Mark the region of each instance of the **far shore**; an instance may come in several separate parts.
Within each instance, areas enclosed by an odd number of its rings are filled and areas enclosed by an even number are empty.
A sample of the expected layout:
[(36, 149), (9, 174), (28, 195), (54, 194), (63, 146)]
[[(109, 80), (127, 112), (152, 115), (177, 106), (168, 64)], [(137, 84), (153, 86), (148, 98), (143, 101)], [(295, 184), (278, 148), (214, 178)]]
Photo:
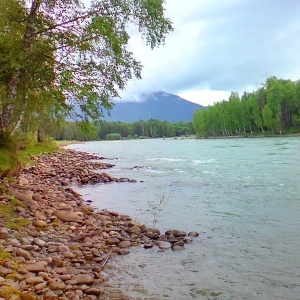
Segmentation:
[[(247, 138), (251, 139), (262, 138), (275, 138), (296, 137), (300, 137), (300, 133), (295, 133), (293, 134), (271, 135), (236, 135), (220, 136), (216, 136), (198, 137), (194, 135), (187, 136), (173, 137), (167, 137), (149, 138), (146, 139), (151, 139), (158, 140), (156, 139), (173, 140), (179, 140), (192, 139), (199, 140), (220, 139), (240, 139)], [(61, 141), (55, 141), (58, 146), (58, 147), (62, 148), (73, 144), (82, 144), (86, 142), (95, 142), (104, 141), (102, 142), (111, 141), (116, 141), (114, 140), (101, 140), (79, 141), (73, 140), (69, 141), (67, 140), (63, 140)], [(122, 139), (118, 141), (127, 140), (140, 140), (138, 139)]]

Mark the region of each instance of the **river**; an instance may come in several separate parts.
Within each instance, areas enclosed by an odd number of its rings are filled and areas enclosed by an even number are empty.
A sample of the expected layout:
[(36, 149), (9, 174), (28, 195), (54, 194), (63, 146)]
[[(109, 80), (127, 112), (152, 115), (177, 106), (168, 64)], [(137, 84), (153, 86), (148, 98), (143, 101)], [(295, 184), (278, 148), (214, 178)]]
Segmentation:
[(82, 187), (78, 189), (85, 199), (92, 199), (96, 208), (112, 210), (127, 214), (151, 227), (154, 219), (151, 207), (156, 206), (163, 197), (167, 200), (157, 220), (156, 226), (163, 231), (169, 229), (175, 229), (200, 232), (200, 237), (187, 245), (184, 252), (157, 252), (157, 249), (146, 250), (142, 248), (132, 249), (129, 255), (118, 258), (111, 264), (111, 269), (115, 269), (112, 281), (134, 299), (300, 299), (300, 138), (277, 137), (279, 138), (255, 138), (194, 140), (190, 139), (163, 139), (89, 142), (67, 147), (111, 158), (107, 161), (116, 165), (107, 172), (114, 176), (136, 179), (138, 183), (113, 183)]

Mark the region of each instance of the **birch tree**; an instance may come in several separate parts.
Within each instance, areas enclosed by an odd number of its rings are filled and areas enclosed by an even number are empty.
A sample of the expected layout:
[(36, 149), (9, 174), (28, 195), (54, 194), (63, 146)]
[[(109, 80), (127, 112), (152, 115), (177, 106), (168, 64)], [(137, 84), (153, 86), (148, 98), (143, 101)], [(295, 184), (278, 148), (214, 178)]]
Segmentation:
[[(6, 134), (12, 134), (20, 125), (28, 107), (32, 113), (35, 109), (34, 95), (46, 92), (52, 94), (53, 105), (58, 105), (71, 113), (80, 114), (83, 119), (96, 119), (100, 117), (103, 109), (112, 109), (111, 99), (118, 96), (118, 89), (124, 89), (127, 81), (133, 77), (141, 78), (142, 64), (135, 59), (132, 52), (128, 50), (129, 30), (131, 24), (137, 28), (146, 44), (153, 48), (159, 46), (165, 42), (165, 37), (172, 29), (171, 21), (164, 16), (164, 0), (95, 0), (87, 7), (83, 1), (77, 0), (0, 0), (0, 7), (0, 118), (0, 137)], [(37, 105), (43, 105), (42, 98)], [(45, 101), (50, 101), (48, 96)]]

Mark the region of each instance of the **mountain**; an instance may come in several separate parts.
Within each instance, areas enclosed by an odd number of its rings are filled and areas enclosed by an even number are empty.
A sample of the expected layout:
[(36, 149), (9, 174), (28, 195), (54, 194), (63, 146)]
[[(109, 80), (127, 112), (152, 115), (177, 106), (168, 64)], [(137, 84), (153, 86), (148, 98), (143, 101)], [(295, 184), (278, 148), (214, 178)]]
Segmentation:
[(204, 109), (205, 107), (188, 101), (176, 95), (161, 91), (151, 94), (141, 94), (141, 102), (116, 102), (113, 108), (110, 113), (110, 117), (106, 114), (104, 117), (104, 120), (109, 121), (117, 121), (132, 122), (140, 120), (144, 120), (155, 119), (169, 121), (169, 122), (192, 121), (194, 113), (197, 109)]

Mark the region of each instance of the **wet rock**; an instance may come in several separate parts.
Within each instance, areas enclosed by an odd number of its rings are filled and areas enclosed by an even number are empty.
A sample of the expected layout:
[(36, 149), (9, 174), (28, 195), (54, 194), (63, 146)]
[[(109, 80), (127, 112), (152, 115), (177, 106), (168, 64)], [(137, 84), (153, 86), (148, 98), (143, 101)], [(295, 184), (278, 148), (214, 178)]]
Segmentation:
[(128, 233), (135, 234), (140, 234), (141, 232), (141, 228), (139, 226), (135, 225), (133, 226), (128, 229)]
[(184, 247), (180, 245), (172, 245), (172, 247), (171, 247), (173, 251), (183, 251), (184, 249)]
[(130, 253), (131, 252), (127, 249), (119, 249), (118, 254), (121, 255), (126, 255)]
[(199, 235), (199, 233), (195, 231), (191, 231), (193, 232), (189, 232), (188, 235), (188, 236), (193, 237), (198, 237)]
[(155, 244), (161, 249), (167, 249), (171, 248), (171, 244), (169, 242), (161, 241), (155, 241)]
[(171, 230), (166, 231), (165, 235), (167, 236), (171, 234), (176, 237), (183, 237), (187, 235), (188, 234), (184, 231), (179, 230), (175, 229)]
[(131, 242), (129, 241), (121, 241), (117, 246), (120, 248), (127, 248), (131, 246)]
[(154, 239), (158, 239), (160, 235), (160, 230), (156, 228), (147, 228), (145, 235), (149, 238)]
[(146, 243), (144, 244), (144, 248), (147, 249), (153, 248), (154, 245), (151, 241), (150, 243)]

